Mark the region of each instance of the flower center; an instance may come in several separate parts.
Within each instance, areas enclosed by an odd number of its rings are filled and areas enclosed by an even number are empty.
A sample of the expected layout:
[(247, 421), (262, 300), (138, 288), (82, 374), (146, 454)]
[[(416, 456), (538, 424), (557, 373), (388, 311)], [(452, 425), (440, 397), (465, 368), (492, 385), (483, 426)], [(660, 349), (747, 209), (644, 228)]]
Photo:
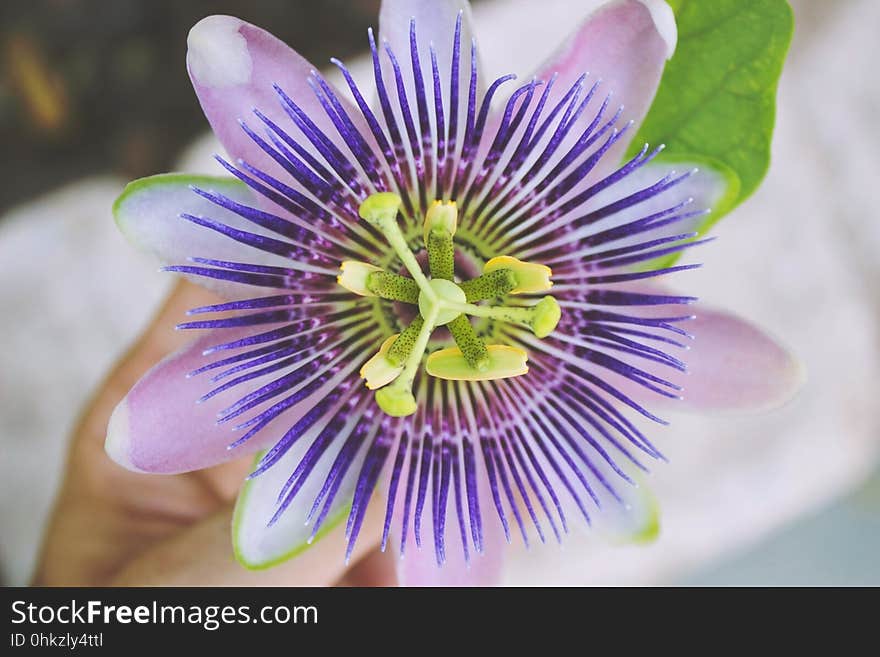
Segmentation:
[(434, 293), (433, 298), (421, 290), (418, 299), (419, 314), (424, 318), (432, 315), (436, 317), (435, 324), (437, 326), (448, 324), (461, 314), (460, 308), (466, 303), (466, 295), (459, 285), (450, 280), (433, 278), (428, 282)]
[(517, 294), (542, 292), (551, 287), (551, 270), (546, 266), (524, 262), (508, 256), (494, 257), (486, 263), (480, 276), (456, 283), (454, 279), (454, 236), (457, 226), (457, 208), (454, 202), (435, 201), (425, 215), (424, 239), (431, 278), (426, 277), (396, 220), (402, 201), (396, 194), (383, 192), (371, 195), (359, 207), (360, 216), (382, 233), (412, 278), (385, 271), (368, 263), (349, 261), (341, 263), (338, 283), (353, 293), (418, 305), (419, 313), (403, 331), (386, 339), (378, 353), (365, 363), (360, 372), (370, 389), (376, 389), (376, 401), (382, 410), (393, 417), (413, 414), (417, 407), (412, 387), (434, 328), (446, 325), (457, 346), (433, 351), (426, 360), (426, 372), (435, 377), (453, 380), (490, 380), (522, 375), (528, 371), (526, 353), (517, 347), (485, 343), (471, 325), (469, 317), (486, 318), (528, 326), (539, 339), (548, 336), (556, 327), (561, 316), (560, 304), (551, 296), (545, 296), (536, 305), (476, 305), (480, 302)]

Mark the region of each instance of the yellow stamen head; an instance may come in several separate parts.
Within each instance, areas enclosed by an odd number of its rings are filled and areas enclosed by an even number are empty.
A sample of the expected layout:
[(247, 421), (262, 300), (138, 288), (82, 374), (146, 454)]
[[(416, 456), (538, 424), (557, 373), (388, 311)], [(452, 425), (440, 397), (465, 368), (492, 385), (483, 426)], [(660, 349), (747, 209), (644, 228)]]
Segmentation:
[(510, 292), (511, 294), (534, 293), (549, 290), (552, 286), (552, 270), (545, 265), (525, 262), (510, 256), (500, 256), (490, 259), (484, 266), (483, 272), (488, 273), (503, 269), (509, 269), (514, 273), (518, 285)]
[(444, 201), (436, 200), (431, 205), (426, 214), (424, 222), (424, 238), (426, 245), (428, 242), (429, 234), (433, 231), (437, 231), (442, 232), (450, 236), (454, 235), (457, 229), (457, 205), (455, 201)]
[(373, 292), (369, 290), (367, 284), (369, 275), (374, 272), (382, 272), (381, 268), (359, 261), (343, 261), (340, 266), (340, 273), (337, 278), (337, 283), (349, 291), (362, 296), (376, 296)]
[(469, 364), (461, 350), (457, 347), (446, 348), (434, 352), (427, 358), (426, 371), (431, 375), (442, 379), (471, 381), (500, 379), (523, 375), (528, 372), (527, 361), (527, 353), (519, 348), (505, 345), (487, 345), (489, 357), (487, 366), (483, 369), (475, 368)]
[(378, 352), (363, 365), (360, 371), (361, 378), (365, 379), (366, 387), (371, 390), (375, 390), (392, 382), (400, 374), (403, 369), (403, 364), (396, 366), (389, 362), (386, 356), (391, 346), (397, 338), (399, 334), (394, 334), (384, 341)]

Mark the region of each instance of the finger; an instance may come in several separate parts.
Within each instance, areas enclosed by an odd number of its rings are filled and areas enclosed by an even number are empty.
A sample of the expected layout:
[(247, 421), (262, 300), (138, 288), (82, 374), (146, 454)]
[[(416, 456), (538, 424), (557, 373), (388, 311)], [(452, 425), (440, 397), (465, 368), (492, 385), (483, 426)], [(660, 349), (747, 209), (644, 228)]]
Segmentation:
[(344, 587), (383, 587), (398, 586), (395, 563), (395, 557), (391, 551), (383, 552), (376, 546), (359, 561), (354, 564), (334, 585)]
[[(349, 568), (344, 559), (346, 541), (343, 523), (333, 529), (319, 542), (301, 554), (267, 570), (247, 570), (235, 560), (230, 547), (231, 509), (224, 509), (173, 537), (154, 546), (124, 567), (108, 584), (114, 586), (138, 585), (155, 586), (328, 586), (341, 579)], [(352, 556), (352, 562), (358, 563), (377, 547), (383, 515), (380, 505), (373, 504), (367, 511), (364, 530)]]

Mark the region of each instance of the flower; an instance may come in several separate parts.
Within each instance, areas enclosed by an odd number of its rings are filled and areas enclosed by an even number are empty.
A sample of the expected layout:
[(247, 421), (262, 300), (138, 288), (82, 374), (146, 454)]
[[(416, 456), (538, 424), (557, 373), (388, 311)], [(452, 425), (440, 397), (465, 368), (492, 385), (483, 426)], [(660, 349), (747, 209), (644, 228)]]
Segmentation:
[[(107, 453), (134, 471), (172, 473), (202, 468), (251, 452), (261, 453), (239, 499), (233, 531), (237, 556), (246, 566), (263, 567), (294, 554), (344, 518), (350, 555), (376, 487), (384, 492), (383, 548), (391, 537), (401, 552), (403, 581), (489, 581), (498, 574), (500, 545), (517, 528), (527, 542), (529, 522), (543, 541), (548, 527), (559, 540), (575, 519), (590, 523), (594, 506), (622, 506), (631, 498), (632, 468), (646, 470), (645, 460), (664, 458), (634, 418), (666, 423), (650, 409), (663, 400), (706, 410), (766, 407), (787, 400), (799, 383), (799, 367), (784, 350), (754, 327), (727, 314), (690, 305), (697, 299), (665, 291), (653, 279), (698, 266), (657, 264), (663, 258), (703, 243), (695, 229), (715, 191), (713, 177), (662, 171), (652, 161), (663, 147), (645, 147), (621, 163), (632, 127), (646, 113), (677, 35), (669, 6), (656, 0), (619, 0), (597, 10), (539, 73), (494, 106), (511, 74), (484, 85), (465, 1), (385, 0), (380, 18), (383, 41), (370, 38), (377, 106), (337, 60), (349, 94), (337, 90), (307, 62), (264, 31), (229, 16), (206, 17), (189, 32), (187, 65), (205, 114), (233, 161), (218, 158), (232, 178), (162, 175), (132, 183), (114, 206), (118, 222), (130, 240), (160, 256), (167, 269), (205, 283), (230, 301), (189, 311), (198, 318), (179, 327), (210, 330), (146, 374), (115, 410), (108, 429)], [(693, 339), (687, 368), (682, 354)]]

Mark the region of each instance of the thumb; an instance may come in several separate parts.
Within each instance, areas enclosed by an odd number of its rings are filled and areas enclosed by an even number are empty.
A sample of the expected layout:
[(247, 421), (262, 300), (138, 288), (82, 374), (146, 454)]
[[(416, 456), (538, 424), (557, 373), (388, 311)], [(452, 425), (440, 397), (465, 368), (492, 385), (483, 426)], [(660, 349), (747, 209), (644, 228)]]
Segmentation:
[[(343, 578), (349, 569), (344, 560), (345, 547), (344, 522), (336, 527), (317, 543), (300, 555), (267, 570), (247, 570), (234, 559), (230, 544), (231, 508), (226, 508), (193, 525), (143, 552), (116, 574), (109, 584), (115, 586), (327, 586)], [(374, 561), (381, 527), (382, 515), (378, 505), (372, 504), (368, 510), (364, 525), (371, 525), (358, 542), (351, 561), (356, 563), (368, 555)], [(391, 568), (380, 571), (390, 573)]]

